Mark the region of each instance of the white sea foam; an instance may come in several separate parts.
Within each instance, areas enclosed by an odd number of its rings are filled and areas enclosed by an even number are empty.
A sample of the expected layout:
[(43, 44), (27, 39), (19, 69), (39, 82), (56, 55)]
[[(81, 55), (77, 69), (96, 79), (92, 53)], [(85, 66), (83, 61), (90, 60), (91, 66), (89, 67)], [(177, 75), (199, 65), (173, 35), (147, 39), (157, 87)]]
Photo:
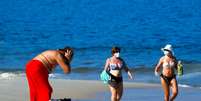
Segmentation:
[(191, 86), (184, 84), (178, 84), (179, 87), (190, 88)]
[(6, 73), (8, 72), (4, 73), (1, 73), (0, 75), (0, 79), (11, 79), (17, 76), (17, 74), (13, 73), (8, 73), (10, 72)]
[(51, 78), (55, 78), (57, 76), (54, 74), (49, 74), (50, 79)]
[(16, 77), (25, 77), (27, 75), (25, 73), (13, 72), (1, 72), (0, 75), (0, 79), (12, 79)]

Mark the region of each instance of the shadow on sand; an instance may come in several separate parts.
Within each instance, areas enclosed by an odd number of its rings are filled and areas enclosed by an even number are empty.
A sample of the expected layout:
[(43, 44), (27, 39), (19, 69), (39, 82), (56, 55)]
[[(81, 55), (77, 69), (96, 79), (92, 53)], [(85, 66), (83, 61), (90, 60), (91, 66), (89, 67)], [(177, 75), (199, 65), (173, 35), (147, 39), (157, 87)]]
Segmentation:
[(63, 99), (52, 99), (49, 101), (71, 101), (71, 98), (65, 98)]

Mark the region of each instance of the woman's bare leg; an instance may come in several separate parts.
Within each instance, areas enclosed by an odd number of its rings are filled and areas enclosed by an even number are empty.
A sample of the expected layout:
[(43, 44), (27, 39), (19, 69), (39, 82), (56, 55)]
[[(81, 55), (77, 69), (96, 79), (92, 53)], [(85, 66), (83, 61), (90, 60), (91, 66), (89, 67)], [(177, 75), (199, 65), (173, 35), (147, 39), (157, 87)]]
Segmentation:
[(165, 80), (161, 77), (161, 81), (162, 87), (164, 91), (164, 101), (169, 101), (169, 94), (170, 96), (169, 91), (169, 86), (167, 85)]
[(121, 98), (123, 93), (123, 83), (121, 83), (118, 85), (117, 92), (117, 101), (120, 101)]
[(174, 100), (176, 97), (178, 93), (178, 87), (176, 79), (175, 78), (171, 80), (171, 82), (172, 88), (171, 86), (172, 90), (172, 95), (170, 99), (170, 101), (174, 101)]
[(111, 101), (118, 101), (117, 98), (117, 89), (109, 85), (109, 86), (111, 93)]

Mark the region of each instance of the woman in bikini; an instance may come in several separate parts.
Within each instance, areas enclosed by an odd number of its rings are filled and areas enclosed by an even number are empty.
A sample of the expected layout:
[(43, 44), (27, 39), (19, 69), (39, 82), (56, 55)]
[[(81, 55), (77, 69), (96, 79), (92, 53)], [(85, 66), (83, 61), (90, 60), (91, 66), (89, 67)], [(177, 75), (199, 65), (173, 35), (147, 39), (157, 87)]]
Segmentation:
[(110, 79), (108, 83), (109, 83), (109, 87), (111, 92), (111, 101), (120, 101), (121, 98), (123, 93), (123, 84), (122, 71), (123, 69), (127, 72), (130, 79), (132, 79), (132, 75), (131, 72), (122, 58), (119, 57), (120, 53), (120, 48), (116, 47), (113, 47), (112, 50), (112, 57), (108, 58), (106, 61), (106, 63), (104, 69), (107, 71), (111, 78)]
[[(161, 67), (163, 68), (162, 70), (162, 74), (160, 74), (162, 87), (164, 91), (164, 100), (167, 101), (173, 101), (176, 97), (178, 93), (178, 86), (175, 73), (174, 73), (176, 68), (177, 71), (177, 61), (173, 54), (172, 47), (170, 44), (167, 44), (164, 48), (160, 49), (164, 52), (164, 56), (160, 58), (160, 59), (156, 67), (155, 68), (155, 75), (158, 75)], [(172, 96), (170, 97), (169, 98), (170, 94), (170, 87), (172, 91)]]
[(49, 83), (48, 80), (48, 74), (52, 72), (55, 67), (59, 64), (62, 69), (63, 69), (64, 73), (70, 73), (71, 69), (70, 64), (71, 61), (73, 56), (73, 52), (72, 48), (68, 47), (65, 47), (65, 48), (57, 50), (48, 50), (41, 53), (35, 57), (26, 64), (26, 74), (29, 86), (30, 92), (30, 101), (49, 101), (51, 98), (52, 88)]

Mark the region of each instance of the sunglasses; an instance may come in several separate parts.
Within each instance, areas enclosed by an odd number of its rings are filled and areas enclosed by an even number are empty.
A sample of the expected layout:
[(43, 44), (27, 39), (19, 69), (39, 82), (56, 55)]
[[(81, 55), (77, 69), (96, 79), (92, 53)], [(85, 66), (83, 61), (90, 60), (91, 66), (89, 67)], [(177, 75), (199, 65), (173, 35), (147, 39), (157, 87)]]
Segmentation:
[(165, 51), (172, 52), (170, 50), (166, 49), (163, 50)]

